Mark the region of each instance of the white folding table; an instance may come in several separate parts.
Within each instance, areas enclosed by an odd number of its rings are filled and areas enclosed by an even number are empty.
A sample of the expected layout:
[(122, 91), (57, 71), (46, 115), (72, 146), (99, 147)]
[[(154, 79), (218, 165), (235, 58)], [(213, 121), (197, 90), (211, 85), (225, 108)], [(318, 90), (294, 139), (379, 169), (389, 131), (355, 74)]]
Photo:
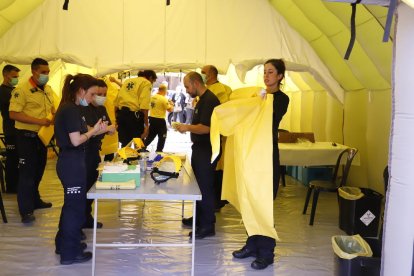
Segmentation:
[[(278, 143), (279, 148), (280, 162), (281, 165), (294, 166), (314, 166), (335, 165), (337, 161), (338, 157), (341, 152), (349, 147), (345, 145), (338, 144), (334, 144), (331, 142), (318, 142), (312, 143)], [(359, 158), (359, 154), (357, 154), (352, 164), (355, 165), (359, 165), (360, 161)], [(343, 160), (344, 163), (347, 160)]]
[[(178, 179), (173, 178), (165, 182), (158, 185), (152, 180), (148, 171), (145, 177), (141, 177), (141, 183), (140, 187), (133, 190), (96, 190), (95, 185), (87, 192), (87, 199), (95, 199), (94, 206), (94, 217), (93, 242), (92, 275), (95, 275), (96, 253), (96, 247), (191, 247), (192, 253), (191, 275), (194, 275), (195, 237), (196, 205), (196, 201), (202, 199), (201, 194), (190, 164), (186, 161), (180, 172)], [(178, 200), (185, 201), (183, 200), (193, 201), (193, 219), (191, 243), (167, 244), (161, 243), (127, 243), (123, 244), (117, 243), (96, 243), (98, 211), (98, 201), (101, 199), (124, 200), (158, 200), (163, 201)]]

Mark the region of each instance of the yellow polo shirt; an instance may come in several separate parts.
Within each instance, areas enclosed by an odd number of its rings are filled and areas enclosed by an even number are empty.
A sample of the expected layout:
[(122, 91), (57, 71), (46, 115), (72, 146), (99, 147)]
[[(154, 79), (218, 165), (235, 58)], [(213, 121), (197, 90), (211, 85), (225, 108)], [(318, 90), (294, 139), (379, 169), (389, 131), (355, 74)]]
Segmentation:
[(232, 94), (232, 89), (228, 86), (219, 82), (216, 82), (216, 83), (209, 85), (207, 85), (207, 88), (215, 94), (219, 100), (221, 104), (227, 102), (229, 99), (231, 92)]
[[(47, 117), (53, 111), (54, 107), (54, 93), (52, 89), (49, 85), (45, 85), (43, 90), (36, 86), (29, 78), (29, 80), (16, 87), (13, 91), (10, 101), (10, 106), (9, 111), (22, 112), (27, 115), (38, 119), (42, 119)], [(38, 132), (41, 126), (36, 124), (29, 124), (15, 121), (15, 125), (16, 129), (26, 130)]]
[(166, 114), (167, 109), (171, 108), (171, 106), (168, 101), (168, 99), (164, 96), (157, 93), (151, 97), (150, 110), (150, 117), (159, 118), (164, 119)]
[(142, 77), (138, 77), (136, 78), (132, 78), (127, 80), (123, 83), (121, 88), (116, 99), (115, 100), (114, 105), (118, 108), (126, 107), (133, 111), (138, 111), (142, 109), (146, 110), (150, 110), (150, 102), (152, 86), (151, 82), (146, 79)]

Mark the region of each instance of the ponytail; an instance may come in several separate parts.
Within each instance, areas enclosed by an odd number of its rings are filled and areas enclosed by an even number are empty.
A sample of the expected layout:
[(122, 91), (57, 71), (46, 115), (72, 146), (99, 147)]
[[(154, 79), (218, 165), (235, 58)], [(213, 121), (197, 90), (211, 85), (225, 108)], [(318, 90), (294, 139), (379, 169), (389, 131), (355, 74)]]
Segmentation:
[(59, 105), (58, 110), (66, 103), (71, 102), (75, 102), (75, 97), (76, 97), (75, 93), (73, 93), (71, 85), (71, 81), (72, 83), (74, 79), (74, 76), (70, 74), (68, 74), (65, 79), (64, 84), (62, 91), (61, 100)]
[(64, 84), (62, 91), (62, 96), (60, 104), (58, 109), (65, 104), (70, 102), (75, 103), (76, 101), (77, 94), (80, 89), (88, 90), (90, 87), (94, 86), (98, 86), (98, 80), (92, 76), (87, 74), (78, 74), (74, 76), (70, 74), (68, 74), (65, 79)]

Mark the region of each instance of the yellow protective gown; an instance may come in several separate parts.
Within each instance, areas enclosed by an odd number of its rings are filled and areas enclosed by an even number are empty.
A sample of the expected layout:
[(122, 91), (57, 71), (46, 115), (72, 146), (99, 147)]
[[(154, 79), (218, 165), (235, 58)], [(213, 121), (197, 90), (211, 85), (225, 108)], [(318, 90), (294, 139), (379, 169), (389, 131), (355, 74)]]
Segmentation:
[(219, 106), (214, 109), (211, 119), (210, 133), (213, 153), (212, 160), (216, 159), (220, 149), (220, 134), (228, 137), (226, 145), (223, 180), (222, 199), (227, 199), (240, 213), (249, 236), (256, 235), (261, 235), (278, 239), (274, 226), (273, 209), (273, 163), (272, 156), (273, 150), (272, 129), (273, 95), (269, 94), (263, 99), (258, 96), (250, 98), (230, 101)]

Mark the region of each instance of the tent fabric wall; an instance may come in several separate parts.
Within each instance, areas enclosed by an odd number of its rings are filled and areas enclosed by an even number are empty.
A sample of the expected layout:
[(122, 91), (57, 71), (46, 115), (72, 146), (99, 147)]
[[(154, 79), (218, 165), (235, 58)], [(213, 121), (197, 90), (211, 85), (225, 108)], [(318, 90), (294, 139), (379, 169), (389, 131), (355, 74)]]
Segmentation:
[[(60, 93), (62, 80), (66, 73), (83, 72), (98, 75), (129, 69), (150, 68), (157, 70), (190, 70), (208, 63), (217, 65), (226, 83), (233, 83), (235, 88), (247, 86), (262, 86), (261, 67), (257, 65), (269, 58), (282, 57), (287, 61), (288, 70), (285, 88), (291, 99), (291, 105), (281, 127), (294, 131), (313, 130), (318, 140), (342, 142), (359, 149), (361, 166), (353, 166), (350, 176), (350, 185), (366, 186), (383, 193), (381, 173), (388, 157), (388, 143), (391, 107), (392, 46), (396, 46), (396, 53), (402, 52), (404, 56), (395, 64), (403, 66), (395, 71), (395, 76), (403, 76), (412, 69), (408, 63), (412, 62), (411, 43), (412, 31), (401, 26), (412, 26), (413, 11), (403, 4), (399, 5), (400, 18), (398, 36), (392, 33), (390, 42), (382, 43), (387, 9), (379, 6), (358, 5), (356, 21), (357, 29), (356, 43), (348, 61), (342, 59), (350, 38), (349, 22), (351, 11), (350, 4), (317, 0), (247, 0), (243, 1), (195, 0), (173, 0), (168, 7), (163, 0), (93, 0), (71, 1), (67, 12), (62, 10), (62, 1), (50, 0), (14, 0), (12, 4), (0, 12), (0, 63), (29, 64), (34, 57), (41, 56), (50, 61), (52, 70), (51, 83), (56, 92)], [(402, 192), (412, 178), (411, 170), (403, 170), (405, 164), (409, 164), (409, 137), (402, 134), (402, 129), (410, 129), (412, 124), (403, 115), (409, 114), (409, 90), (412, 86), (411, 79), (396, 78), (395, 94), (394, 126), (393, 151), (390, 158), (392, 179), (387, 212), (387, 229), (384, 275), (392, 274), (390, 270), (400, 265), (405, 266), (398, 275), (408, 274), (408, 255), (400, 261), (395, 259), (397, 250), (411, 246), (412, 254), (412, 244), (401, 245), (403, 239), (412, 241), (412, 226), (396, 220), (403, 202), (412, 210), (407, 194), (398, 199), (397, 194)], [(30, 70), (24, 69), (20, 74), (25, 77), (30, 76)], [(396, 237), (401, 227), (405, 227), (401, 237)]]
[(13, 26), (0, 39), (0, 60), (21, 64), (28, 63), (39, 54), (49, 60), (57, 59), (95, 69), (98, 75), (104, 74), (126, 69), (151, 68), (158, 70), (183, 69), (193, 69), (206, 64), (214, 64), (223, 72), (227, 70), (229, 64), (248, 64), (247, 70), (269, 58), (282, 57), (294, 67), (311, 72), (331, 95), (343, 101), (343, 90), (332, 77), (328, 69), (305, 40), (272, 8), (267, 0), (245, 0), (241, 6), (240, 1), (198, 0), (191, 1), (175, 0), (170, 6), (166, 6), (164, 1), (126, 0), (99, 0), (77, 1), (71, 3), (68, 11), (62, 11), (60, 1), (47, 0), (28, 16)]
[[(335, 128), (344, 125), (343, 131), (327, 131), (326, 140), (332, 139), (358, 148), (361, 156), (361, 166), (353, 166), (350, 176), (350, 185), (361, 186), (367, 186), (383, 194), (382, 173), (388, 154), (387, 139), (389, 131), (390, 117), (386, 111), (390, 111), (392, 42), (383, 43), (382, 39), (387, 11), (386, 7), (358, 5), (356, 20), (356, 40), (354, 48), (348, 61), (342, 59), (350, 38), (349, 23), (351, 12), (351, 6), (347, 3), (333, 3), (316, 0), (303, 1), (299, 0), (292, 0), (278, 1), (272, 0), (271, 3), (280, 14), (284, 16), (291, 26), (307, 40), (321, 59), (328, 67), (333, 76), (345, 90), (345, 99), (343, 108), (344, 120), (342, 122), (342, 107), (338, 106), (335, 102), (329, 101), (328, 108), (336, 111), (328, 116), (327, 126)], [(319, 127), (313, 129), (318, 137)], [(335, 124), (328, 124), (333, 120)], [(313, 110), (318, 114), (317, 108)]]
[(395, 44), (394, 84), (392, 102), (393, 100), (393, 111), (392, 109), (393, 120), (391, 132), (390, 155), (389, 161), (390, 171), (390, 182), (386, 202), (384, 238), (382, 268), (383, 275), (411, 275), (412, 271), (414, 228), (413, 212), (414, 208), (414, 199), (413, 201), (414, 187), (413, 183), (414, 175), (414, 170), (411, 168), (414, 163), (413, 133), (414, 117), (412, 88), (414, 87), (414, 79), (408, 72), (414, 71), (414, 52), (412, 51), (413, 39), (414, 10), (404, 4), (400, 4), (398, 8), (398, 13), (397, 36)]
[[(351, 8), (349, 4), (341, 3), (328, 3), (317, 0), (309, 0), (305, 1), (297, 0), (291, 0), (279, 1), (271, 0), (272, 5), (286, 18), (290, 25), (308, 41), (321, 59), (328, 67), (334, 77), (346, 91), (356, 90), (364, 88), (372, 90), (390, 88), (392, 42), (382, 43), (383, 26), (379, 20), (363, 5), (359, 5), (356, 19), (357, 33), (357, 38), (349, 61), (342, 59), (349, 41), (350, 34), (349, 29), (349, 20), (351, 13)], [(387, 9), (380, 7), (376, 12), (386, 15)]]
[[(60, 93), (61, 81), (71, 64), (81, 65), (93, 74), (99, 75), (124, 69), (151, 68), (158, 70), (193, 69), (207, 63), (216, 64), (221, 72), (227, 72), (227, 82), (237, 83), (236, 88), (248, 85), (262, 85), (260, 64), (269, 57), (282, 57), (286, 60), (288, 69), (285, 91), (292, 97), (292, 108), (284, 126), (293, 131), (314, 131), (318, 140), (330, 140), (347, 144), (358, 148), (365, 161), (350, 174), (351, 185), (367, 185), (381, 192), (380, 173), (387, 157), (387, 139), (376, 139), (375, 143), (367, 143), (368, 137), (386, 137), (389, 121), (382, 112), (383, 128), (366, 127), (374, 123), (381, 109), (388, 110), (389, 103), (386, 99), (390, 92), (392, 42), (381, 43), (387, 9), (383, 7), (359, 5), (357, 15), (357, 40), (349, 61), (342, 60), (349, 38), (349, 19), (351, 10), (349, 4), (324, 2), (320, 0), (286, 0), (282, 1), (252, 0), (241, 1), (198, 0), (192, 1), (176, 0), (168, 7), (163, 1), (125, 0), (97, 0), (71, 1), (68, 11), (62, 10), (61, 1), (45, 0), (32, 5), (33, 12), (10, 27), (0, 38), (0, 61), (26, 65), (39, 55), (49, 60), (57, 60), (61, 70), (52, 69), (51, 83), (56, 92)], [(371, 102), (359, 93), (375, 99), (379, 91), (385, 101)], [(16, 7), (18, 2), (22, 5), (21, 0), (17, 0), (1, 13)], [(334, 97), (325, 101), (325, 90)], [(361, 115), (372, 110), (372, 115)]]
[(41, 4), (45, 0), (29, 0), (31, 1), (23, 0), (2, 0), (0, 3), (0, 37), (6, 32), (17, 22), (28, 15), (34, 9)]

